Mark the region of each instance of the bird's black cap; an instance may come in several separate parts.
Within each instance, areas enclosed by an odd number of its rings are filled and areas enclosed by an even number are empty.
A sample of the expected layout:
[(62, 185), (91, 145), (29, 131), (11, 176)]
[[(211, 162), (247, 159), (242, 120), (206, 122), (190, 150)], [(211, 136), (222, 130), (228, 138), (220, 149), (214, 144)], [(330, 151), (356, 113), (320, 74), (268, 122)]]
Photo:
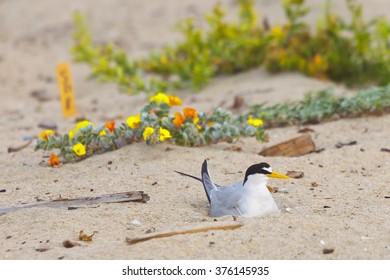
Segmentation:
[(255, 164), (249, 167), (246, 172), (243, 184), (247, 181), (248, 177), (249, 176), (255, 174), (262, 174), (266, 175), (271, 174), (271, 172), (265, 169), (271, 168), (269, 164), (265, 162), (262, 162), (258, 164)]

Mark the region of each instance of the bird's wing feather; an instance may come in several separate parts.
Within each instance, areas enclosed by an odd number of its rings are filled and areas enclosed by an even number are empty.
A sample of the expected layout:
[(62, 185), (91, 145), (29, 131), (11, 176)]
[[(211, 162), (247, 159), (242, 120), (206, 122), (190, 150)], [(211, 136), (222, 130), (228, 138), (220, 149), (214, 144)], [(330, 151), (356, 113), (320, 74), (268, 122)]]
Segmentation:
[(242, 184), (238, 183), (229, 186), (220, 188), (218, 193), (215, 193), (215, 196), (213, 198), (213, 202), (211, 208), (210, 214), (214, 217), (228, 215), (241, 215), (239, 207), (240, 193), (242, 190)]
[(205, 160), (202, 165), (201, 173), (203, 185), (209, 202), (211, 206), (211, 200), (214, 195), (213, 196), (214, 193), (219, 191), (219, 187), (218, 186), (214, 184), (208, 171), (207, 165), (207, 161)]

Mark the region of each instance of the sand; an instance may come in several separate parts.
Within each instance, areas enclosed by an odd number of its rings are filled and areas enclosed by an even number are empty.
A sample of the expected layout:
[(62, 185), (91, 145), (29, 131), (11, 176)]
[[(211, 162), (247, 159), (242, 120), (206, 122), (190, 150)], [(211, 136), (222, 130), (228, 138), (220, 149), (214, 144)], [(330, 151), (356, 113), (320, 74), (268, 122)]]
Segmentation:
[[(263, 158), (257, 154), (262, 149), (299, 135), (298, 128), (294, 126), (269, 130), (270, 139), (269, 143), (259, 143), (252, 139), (241, 139), (233, 145), (243, 148), (239, 153), (231, 144), (222, 143), (200, 148), (179, 147), (168, 144), (149, 146), (143, 143), (130, 145), (113, 152), (97, 155), (75, 164), (66, 164), (57, 169), (39, 165), (50, 152), (34, 150), (33, 144), (16, 153), (7, 153), (8, 147), (25, 144), (24, 137), (37, 136), (41, 131), (37, 124), (44, 122), (55, 123), (62, 134), (74, 126), (74, 119), (66, 119), (62, 117), (55, 75), (56, 64), (65, 61), (71, 62), (77, 98), (78, 114), (98, 124), (111, 119), (121, 122), (141, 108), (147, 99), (145, 95), (130, 96), (119, 93), (115, 85), (101, 85), (85, 79), (89, 69), (84, 65), (72, 63), (70, 54), (72, 22), (71, 11), (78, 8), (87, 15), (92, 30), (98, 42), (115, 41), (135, 58), (180, 39), (180, 35), (173, 31), (173, 25), (180, 17), (195, 16), (202, 24), (202, 14), (210, 9), (215, 1), (119, 1), (60, 1), (36, 0), (33, 5), (27, 0), (12, 1), (2, 0), (0, 6), (0, 190), (0, 207), (51, 199), (101, 195), (118, 192), (142, 190), (150, 196), (150, 201), (143, 203), (104, 204), (74, 210), (47, 208), (33, 208), (16, 211), (0, 216), (0, 259), (325, 259), (390, 259), (390, 198), (390, 154), (379, 150), (390, 147), (390, 116), (348, 119), (309, 126), (315, 131), (311, 133), (318, 148), (324, 151), (295, 158)], [(256, 162), (267, 161), (280, 173), (295, 170), (304, 172), (304, 178), (288, 180), (271, 180), (270, 185), (288, 189), (289, 193), (273, 193), (281, 213), (252, 218), (239, 218), (235, 221), (231, 217), (211, 218), (206, 215), (208, 208), (206, 196), (200, 183), (177, 175), (174, 169), (197, 175), (205, 158), (209, 159), (209, 169), (215, 181), (221, 184), (242, 180), (247, 167)], [(219, 104), (228, 109), (236, 95), (243, 95), (247, 104), (267, 102), (271, 104), (301, 98), (305, 92), (332, 86), (340, 92), (348, 91), (342, 86), (309, 78), (299, 74), (270, 75), (260, 68), (231, 77), (217, 78), (201, 92), (194, 94), (190, 90), (179, 93), (184, 102), (202, 111), (209, 110)], [(245, 225), (235, 230), (215, 231), (175, 236), (128, 245), (124, 239), (141, 235), (150, 229), (156, 233), (192, 226), (206, 226), (217, 222), (241, 222)], [(283, 15), (277, 1), (257, 1), (258, 9), (274, 23), (283, 22)], [(390, 11), (390, 3), (384, 0), (362, 1), (367, 18)], [(313, 14), (308, 17), (311, 22), (320, 12), (323, 1), (312, 1)], [(78, 240), (80, 229), (89, 234), (96, 232), (91, 243)], [(40, 101), (30, 95), (35, 90), (46, 91), (48, 100)], [(80, 247), (66, 248), (62, 245), (64, 240), (79, 241)], [(346, 143), (357, 140), (356, 145), (335, 148), (338, 142)], [(343, 1), (337, 1), (336, 6), (342, 14), (346, 11)], [(221, 1), (226, 7), (234, 8), (234, 1)], [(334, 249), (333, 253), (324, 254), (323, 249)]]

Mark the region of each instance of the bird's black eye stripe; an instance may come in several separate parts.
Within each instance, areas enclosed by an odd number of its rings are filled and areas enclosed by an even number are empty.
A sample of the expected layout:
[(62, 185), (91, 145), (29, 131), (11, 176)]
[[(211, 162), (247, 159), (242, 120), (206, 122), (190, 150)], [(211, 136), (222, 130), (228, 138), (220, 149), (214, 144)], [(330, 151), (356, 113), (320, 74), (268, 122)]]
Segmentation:
[(265, 170), (270, 168), (270, 166), (268, 163), (262, 162), (258, 164), (255, 164), (249, 167), (246, 172), (244, 180), (244, 185), (248, 177), (249, 176), (255, 174), (263, 174), (267, 175), (273, 173), (267, 170)]

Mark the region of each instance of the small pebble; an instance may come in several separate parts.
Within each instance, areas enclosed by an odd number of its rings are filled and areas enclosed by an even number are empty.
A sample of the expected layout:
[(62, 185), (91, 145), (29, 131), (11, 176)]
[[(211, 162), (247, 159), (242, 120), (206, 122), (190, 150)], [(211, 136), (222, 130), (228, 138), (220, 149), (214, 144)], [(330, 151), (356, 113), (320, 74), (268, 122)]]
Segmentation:
[(47, 101), (51, 99), (51, 97), (47, 90), (45, 89), (38, 89), (31, 91), (30, 95), (34, 98), (41, 102)]
[(40, 128), (44, 129), (57, 130), (58, 128), (57, 124), (50, 122), (41, 122), (43, 123), (39, 123), (38, 126)]
[(72, 248), (76, 246), (81, 246), (80, 243), (74, 242), (69, 240), (65, 240), (64, 242), (63, 240), (63, 246), (66, 248)]
[(135, 219), (132, 221), (132, 224), (137, 225), (141, 225), (141, 222)]
[(292, 210), (293, 209), (288, 207), (284, 209), (287, 211), (285, 212), (291, 212)]
[(51, 247), (46, 243), (44, 244), (43, 244), (39, 246), (35, 249), (35, 251), (40, 252), (45, 252), (51, 249)]
[(329, 254), (333, 253), (335, 249), (333, 248), (323, 248), (323, 254)]

